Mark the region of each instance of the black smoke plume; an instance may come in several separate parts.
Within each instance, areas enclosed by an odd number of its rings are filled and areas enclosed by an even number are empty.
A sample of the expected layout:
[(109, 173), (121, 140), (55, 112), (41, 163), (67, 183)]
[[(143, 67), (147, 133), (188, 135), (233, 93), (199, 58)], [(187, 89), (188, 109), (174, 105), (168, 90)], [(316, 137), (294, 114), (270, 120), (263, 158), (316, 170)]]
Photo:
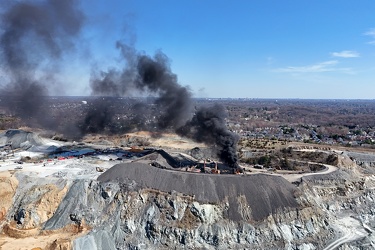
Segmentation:
[[(111, 69), (105, 72), (100, 72), (99, 77), (94, 76), (91, 81), (92, 94), (102, 96), (130, 96), (135, 93), (143, 95), (149, 95), (153, 96), (153, 110), (146, 110), (146, 106), (142, 103), (135, 103), (128, 112), (134, 114), (131, 119), (133, 123), (140, 123), (143, 117), (143, 124), (147, 124), (146, 117), (152, 116), (154, 121), (147, 126), (141, 127), (156, 132), (177, 128), (185, 124), (191, 117), (192, 104), (191, 93), (187, 87), (182, 86), (178, 83), (177, 76), (172, 73), (169, 64), (169, 59), (161, 52), (156, 53), (154, 57), (138, 54), (132, 49), (118, 42), (117, 47), (121, 50), (124, 57), (125, 64), (123, 69), (119, 70)], [(95, 130), (102, 130), (112, 124), (113, 120), (111, 116), (92, 116), (86, 117), (85, 122), (81, 127), (83, 132), (89, 127)], [(127, 126), (121, 126), (120, 133), (125, 130)], [(95, 105), (94, 104), (93, 109), (104, 109)], [(95, 111), (88, 110), (89, 114), (95, 114)], [(101, 126), (96, 129), (95, 126)]]
[[(191, 93), (187, 87), (181, 86), (178, 82), (177, 76), (171, 72), (168, 57), (159, 51), (154, 57), (135, 53), (135, 50), (117, 42), (117, 48), (121, 49), (125, 64), (124, 68), (120, 71), (111, 69), (106, 72), (101, 72), (98, 77), (93, 78), (91, 82), (92, 91), (94, 95), (124, 96), (129, 95), (134, 92), (151, 94), (155, 96), (153, 103), (154, 110), (146, 110), (150, 105), (139, 103), (133, 106), (129, 112), (137, 115), (127, 120), (127, 125), (121, 127), (122, 129), (127, 128), (131, 128), (130, 124), (139, 124), (136, 128), (157, 132), (161, 132), (169, 129), (174, 131), (183, 136), (188, 137), (196, 141), (205, 143), (210, 145), (214, 145), (217, 150), (219, 158), (231, 167), (237, 167), (237, 157), (236, 148), (239, 137), (234, 133), (228, 130), (225, 119), (226, 115), (225, 109), (219, 105), (215, 105), (211, 107), (204, 107), (198, 110), (193, 115)], [(101, 112), (89, 111), (89, 116), (85, 119), (85, 123), (82, 127), (86, 132), (89, 127), (96, 131), (111, 130), (107, 128), (114, 124), (114, 120), (111, 116), (105, 115)], [(151, 117), (148, 112), (151, 112), (155, 120), (147, 126), (147, 118), (143, 120), (139, 117)], [(94, 106), (98, 111), (107, 107), (98, 107)], [(91, 114), (98, 114), (92, 117)]]
[(191, 120), (187, 122), (184, 126), (177, 129), (177, 133), (183, 136), (191, 138), (196, 141), (216, 146), (217, 148), (219, 158), (231, 167), (237, 167), (237, 144), (239, 139), (238, 135), (228, 130), (225, 120), (226, 116), (226, 113), (223, 106), (217, 104), (210, 107), (203, 107), (197, 111)]
[(67, 50), (75, 46), (73, 38), (77, 36), (81, 28), (83, 19), (83, 15), (80, 11), (76, 9), (77, 3), (75, 0), (50, 0), (48, 1), (14, 1), (13, 3), (7, 2), (10, 6), (6, 10), (1, 17), (0, 53), (1, 61), (1, 67), (6, 76), (4, 82), (0, 83), (2, 97), (2, 104), (6, 106), (10, 112), (22, 118), (26, 121), (31, 123), (38, 124), (46, 122), (45, 105), (45, 98), (48, 94), (49, 87), (55, 82), (53, 77), (59, 61)]
[[(177, 77), (171, 70), (168, 57), (161, 52), (157, 52), (153, 57), (137, 52), (134, 47), (119, 42), (115, 45), (121, 52), (123, 65), (120, 70), (115, 68), (93, 74), (90, 83), (93, 96), (101, 96), (86, 105), (83, 118), (73, 127), (70, 123), (70, 128), (62, 128), (65, 134), (76, 138), (89, 133), (122, 133), (132, 130), (148, 130), (153, 132), (174, 131), (198, 141), (213, 145), (217, 148), (220, 159), (229, 165), (235, 167), (237, 162), (236, 149), (238, 137), (227, 129), (225, 121), (225, 112), (223, 107), (217, 106), (202, 108), (194, 113), (190, 89), (179, 84)], [(2, 71), (6, 74), (5, 81), (1, 83), (2, 104), (6, 106), (13, 114), (19, 116), (30, 125), (40, 125), (52, 127), (56, 127), (58, 122), (49, 117), (45, 98), (55, 83), (54, 76), (61, 60), (68, 51), (74, 48), (76, 39), (80, 32), (84, 19), (83, 13), (76, 8), (78, 2), (74, 0), (47, 0), (43, 1), (15, 1), (8, 6), (1, 16), (0, 52)], [(119, 117), (117, 110), (123, 108), (116, 104), (117, 97), (133, 97), (136, 96), (148, 96), (141, 101), (129, 104), (124, 117)]]

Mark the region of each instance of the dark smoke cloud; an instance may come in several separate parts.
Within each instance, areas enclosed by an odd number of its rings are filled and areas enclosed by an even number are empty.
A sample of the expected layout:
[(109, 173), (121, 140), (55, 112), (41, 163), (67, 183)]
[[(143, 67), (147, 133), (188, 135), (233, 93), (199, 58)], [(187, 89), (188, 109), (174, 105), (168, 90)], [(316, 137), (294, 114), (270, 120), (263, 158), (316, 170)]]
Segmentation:
[(93, 72), (90, 84), (92, 92), (92, 95), (107, 96), (129, 96), (134, 92), (135, 88), (134, 84), (136, 80), (137, 74), (137, 64), (138, 56), (134, 48), (120, 42), (116, 42), (116, 47), (120, 50), (122, 58), (122, 62), (124, 63), (123, 68), (120, 70), (114, 68), (106, 71), (100, 71), (100, 73)]
[(140, 56), (137, 67), (139, 77), (136, 86), (140, 89), (149, 91), (158, 95), (158, 97), (155, 102), (160, 112), (157, 124), (159, 128), (164, 129), (171, 127), (174, 128), (181, 126), (190, 118), (192, 105), (191, 96), (189, 89), (178, 84), (176, 75), (171, 72), (168, 59), (165, 55), (160, 52), (158, 52), (153, 59), (147, 56)]
[(2, 87), (1, 92), (6, 97), (1, 100), (11, 112), (30, 122), (45, 121), (46, 116), (42, 108), (45, 102), (44, 97), (48, 96), (48, 89), (54, 82), (54, 72), (57, 68), (58, 62), (67, 50), (74, 47), (74, 39), (78, 34), (81, 28), (83, 19), (83, 14), (75, 8), (78, 2), (74, 0), (50, 0), (48, 1), (15, 1), (2, 13), (1, 20), (0, 51), (2, 69), (6, 74), (6, 83), (1, 83)]
[[(117, 43), (117, 48), (121, 49), (125, 64), (122, 70), (111, 69), (105, 72), (100, 72), (99, 77), (95, 76), (91, 79), (92, 94), (102, 96), (131, 96), (133, 93), (150, 95), (154, 96), (154, 101), (155, 109), (153, 110), (155, 120), (154, 124), (149, 126), (156, 132), (168, 129), (174, 129), (183, 125), (191, 117), (192, 106), (191, 93), (188, 88), (180, 85), (176, 75), (172, 73), (169, 64), (169, 59), (161, 52), (156, 53), (154, 57), (138, 54), (134, 50), (121, 43)], [(103, 115), (99, 122), (93, 122), (98, 117), (86, 119), (86, 123), (82, 127), (84, 131), (88, 127), (92, 127), (96, 124), (105, 127), (111, 125), (113, 119)], [(135, 114), (132, 121), (138, 123), (145, 111), (146, 106), (141, 103), (136, 103), (129, 112)], [(96, 105), (94, 108), (99, 109)]]
[[(193, 112), (191, 94), (188, 87), (181, 86), (178, 82), (177, 76), (172, 73), (167, 56), (161, 52), (157, 52), (154, 57), (136, 53), (134, 49), (118, 42), (117, 46), (121, 51), (125, 64), (124, 68), (120, 70), (111, 69), (106, 72), (101, 72), (98, 77), (93, 77), (91, 81), (92, 90), (94, 95), (118, 96), (126, 96), (135, 91), (139, 93), (149, 93), (156, 96), (153, 102), (155, 109), (151, 111), (155, 119), (154, 123), (146, 125), (150, 110), (146, 109), (150, 106), (144, 103), (139, 103), (133, 106), (129, 112), (136, 115), (126, 121), (119, 131), (123, 131), (127, 128), (133, 128), (130, 124), (137, 124), (137, 129), (145, 129), (156, 132), (160, 132), (170, 129), (183, 136), (191, 138), (196, 141), (205, 143), (210, 145), (214, 145), (217, 149), (219, 158), (224, 162), (233, 167), (237, 167), (237, 157), (236, 148), (239, 137), (235, 134), (228, 130), (225, 120), (226, 113), (223, 107), (219, 105), (215, 105), (211, 107), (204, 107), (199, 110), (192, 116)], [(93, 131), (108, 131), (108, 127), (114, 124), (114, 119), (108, 115), (103, 115), (103, 112), (89, 111), (88, 115), (83, 126), (83, 132), (89, 128), (93, 129)], [(99, 107), (95, 105), (92, 107), (97, 110), (106, 109), (106, 107)]]
[(113, 124), (114, 110), (113, 106), (112, 108), (111, 106), (110, 99), (104, 98), (100, 99), (98, 99), (88, 105), (92, 105), (87, 111), (85, 118), (86, 119), (82, 122), (86, 125), (82, 127), (82, 132), (83, 134), (94, 133), (99, 133), (105, 131), (106, 127)]
[[(136, 51), (134, 47), (117, 41), (116, 47), (121, 52), (121, 69), (113, 68), (106, 71), (93, 72), (90, 82), (92, 93), (97, 99), (88, 103), (83, 110), (84, 116), (73, 126), (61, 128), (65, 135), (76, 138), (89, 133), (122, 133), (132, 130), (147, 130), (158, 133), (168, 130), (177, 132), (181, 135), (216, 147), (221, 160), (231, 166), (235, 167), (237, 162), (236, 149), (238, 137), (227, 129), (225, 121), (225, 109), (220, 106), (206, 107), (193, 112), (191, 94), (189, 88), (178, 83), (178, 77), (171, 71), (169, 58), (159, 50), (153, 57)], [(46, 103), (44, 98), (55, 83), (54, 76), (61, 60), (67, 52), (74, 48), (75, 43), (83, 24), (84, 16), (76, 7), (78, 3), (74, 0), (47, 0), (43, 1), (14, 1), (6, 8), (1, 17), (1, 26), (0, 43), (2, 71), (6, 72), (5, 83), (1, 83), (2, 103), (14, 114), (20, 117), (30, 125), (37, 124), (57, 128), (58, 122), (49, 117)], [(134, 96), (149, 96), (142, 101), (130, 103), (126, 112), (116, 112), (123, 107), (118, 106), (118, 97), (131, 97)], [(125, 117), (116, 117), (120, 113), (125, 113)]]
[(218, 151), (218, 155), (221, 160), (227, 164), (232, 167), (237, 167), (237, 144), (239, 139), (238, 135), (228, 130), (225, 120), (226, 114), (224, 107), (217, 104), (210, 107), (203, 107), (196, 112), (192, 119), (183, 126), (177, 129), (177, 133), (183, 136), (191, 138), (196, 141), (216, 146)]
[[(117, 47), (121, 52), (125, 64), (122, 70), (111, 69), (105, 72), (92, 76), (91, 85), (93, 95), (118, 96), (128, 96), (135, 92), (151, 94), (154, 98), (152, 104), (153, 109), (151, 111), (149, 103), (136, 103), (129, 111), (133, 116), (124, 121), (122, 125), (113, 130), (110, 127), (114, 128), (114, 120), (109, 113), (104, 114), (102, 110), (107, 110), (108, 106), (101, 106), (93, 105), (92, 110), (89, 110), (85, 122), (82, 126), (82, 132), (96, 132), (100, 131), (123, 132), (127, 129), (133, 129), (135, 123), (137, 129), (145, 129), (155, 132), (162, 132), (169, 129), (175, 131), (183, 136), (191, 138), (196, 141), (212, 145), (217, 149), (219, 158), (224, 162), (233, 167), (237, 167), (237, 156), (236, 149), (238, 140), (238, 136), (227, 129), (225, 120), (226, 116), (226, 112), (222, 106), (218, 105), (210, 107), (204, 107), (193, 114), (191, 93), (188, 87), (181, 86), (178, 82), (177, 76), (171, 71), (168, 57), (160, 51), (156, 53), (154, 57), (138, 53), (131, 47), (118, 42)], [(147, 123), (150, 118), (150, 112), (152, 112), (153, 122)]]

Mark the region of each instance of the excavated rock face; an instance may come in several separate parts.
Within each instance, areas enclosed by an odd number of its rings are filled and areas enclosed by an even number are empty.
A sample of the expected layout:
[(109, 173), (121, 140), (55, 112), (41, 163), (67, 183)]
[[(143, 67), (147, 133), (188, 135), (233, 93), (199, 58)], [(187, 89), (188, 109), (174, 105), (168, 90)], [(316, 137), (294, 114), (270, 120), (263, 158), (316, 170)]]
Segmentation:
[[(311, 207), (305, 207), (287, 211), (282, 209), (258, 221), (254, 221), (251, 217), (251, 213), (247, 214), (249, 220), (236, 221), (226, 218), (230, 204), (226, 202), (211, 203), (199, 202), (192, 197), (173, 191), (169, 193), (151, 189), (137, 187), (134, 181), (126, 181), (119, 183), (92, 183), (92, 190), (96, 189), (98, 195), (105, 190), (113, 191), (101, 199), (106, 201), (99, 207), (105, 218), (97, 219), (83, 213), (82, 218), (92, 218), (85, 221), (94, 228), (90, 233), (75, 240), (74, 249), (172, 249), (176, 248), (197, 249), (276, 249), (294, 247), (300, 247), (306, 244), (321, 246), (321, 239), (328, 238), (329, 228), (324, 222), (324, 217)], [(75, 209), (71, 206), (65, 214), (71, 213)]]
[[(150, 170), (157, 181), (139, 184), (140, 180), (125, 178), (120, 181), (102, 181), (106, 175), (102, 174), (101, 181), (83, 179), (71, 181), (54, 178), (33, 178), (20, 174), (16, 175), (20, 184), (13, 198), (13, 203), (7, 213), (0, 243), (11, 250), (12, 240), (22, 237), (22, 242), (32, 239), (31, 245), (45, 249), (61, 248), (86, 249), (173, 249), (177, 248), (196, 249), (307, 249), (322, 248), (324, 242), (329, 236), (330, 228), (324, 215), (302, 195), (297, 195), (297, 189), (280, 179), (262, 175), (249, 179), (253, 184), (247, 181), (246, 177), (233, 176), (233, 179), (226, 188), (224, 180), (213, 176), (202, 189), (199, 178), (192, 183), (189, 176), (168, 176), (171, 183), (185, 181), (184, 183), (197, 186), (199, 190), (206, 190), (208, 194), (188, 193), (172, 190), (161, 190), (167, 186), (161, 185), (159, 190), (151, 186), (166, 180)], [(268, 195), (267, 198), (253, 197), (257, 195)], [(263, 205), (265, 212), (259, 212)], [(127, 168), (123, 164), (116, 167)], [(241, 189), (242, 184), (246, 187)]]
[(228, 204), (228, 209), (225, 217), (231, 220), (239, 221), (244, 220), (260, 220), (279, 210), (290, 209), (294, 209), (298, 207), (295, 195), (297, 189), (283, 178), (266, 175), (254, 175), (248, 176), (200, 174), (177, 171), (170, 171), (153, 167), (140, 163), (126, 163), (117, 165), (113, 167), (101, 175), (98, 180), (103, 182), (114, 181), (123, 182), (127, 180), (133, 181), (138, 184), (138, 187), (147, 187), (166, 192), (175, 191), (189, 195), (199, 202), (212, 203), (217, 204), (223, 201)]
[(322, 249), (332, 242), (349, 233), (354, 240), (351, 244), (343, 242), (347, 247), (360, 246), (364, 249), (370, 249), (375, 240), (370, 232), (375, 226), (374, 206), (375, 202), (375, 178), (371, 176), (360, 176), (351, 168), (342, 168), (335, 172), (323, 175), (313, 175), (305, 177), (295, 186), (278, 177), (267, 175), (239, 176), (230, 175), (224, 176), (187, 173), (154, 168), (140, 163), (134, 164), (119, 164), (103, 173), (97, 180), (85, 179), (72, 180), (49, 177), (45, 178), (32, 177), (20, 172), (10, 176), (2, 175), (0, 186), (14, 191), (0, 192), (5, 199), (0, 199), (0, 203), (5, 209), (1, 226), (0, 245), (6, 249), (15, 249), (26, 246), (44, 249), (221, 249)]
[[(29, 249), (32, 245), (37, 250), (39, 246), (42, 249), (71, 249), (71, 241), (79, 232), (79, 228), (73, 224), (62, 227), (55, 231), (49, 230), (42, 230), (43, 225), (52, 218), (56, 210), (62, 201), (70, 187), (70, 183), (66, 180), (53, 178), (40, 178), (28, 176), (27, 174), (19, 173), (2, 172), (0, 179), (0, 206), (2, 206), (2, 218), (0, 221), (0, 245), (7, 249)], [(3, 176), (8, 173), (9, 176)]]
[(22, 185), (20, 184), (13, 198), (13, 203), (12, 210), (15, 212), (13, 216), (14, 221), (9, 225), (26, 230), (38, 228), (44, 223), (51, 218), (54, 212), (62, 200), (68, 188), (67, 186), (67, 182), (61, 179), (51, 183), (48, 179), (42, 179), (29, 177), (26, 175), (17, 175), (19, 181)]
[(13, 202), (13, 198), (16, 192), (18, 184), (18, 180), (14, 177), (8, 172), (6, 172), (0, 174), (0, 224), (6, 217), (6, 215), (10, 207), (12, 206)]
[[(338, 171), (305, 176), (292, 184), (272, 173), (242, 176), (188, 173), (152, 167), (146, 164), (146, 157), (136, 162), (116, 165), (102, 173), (97, 180), (92, 179), (91, 170), (95, 172), (96, 165), (77, 161), (65, 168), (84, 172), (78, 180), (72, 175), (55, 173), (41, 176), (31, 170), (35, 165), (24, 163), (24, 170), (4, 170), (0, 172), (0, 248), (8, 249), (188, 249), (323, 249), (329, 245), (328, 250), (343, 244), (342, 249), (372, 249), (375, 245), (375, 238), (372, 233), (375, 226), (375, 196), (374, 155), (362, 153), (343, 152), (337, 154), (332, 164), (337, 164)], [(25, 132), (14, 130), (0, 135), (0, 144), (16, 143), (11, 147), (35, 146), (39, 147), (38, 139)], [(50, 170), (60, 167), (64, 164), (51, 165)]]
[[(304, 177), (300, 187), (305, 193), (306, 200), (315, 200), (319, 209), (327, 218), (326, 223), (331, 226), (336, 235), (336, 239), (332, 238), (326, 245), (332, 242), (339, 242), (337, 246), (341, 245), (339, 249), (374, 249), (375, 243), (375, 238), (373, 235), (373, 228), (375, 228), (375, 191), (374, 193), (375, 180), (374, 176), (370, 175), (366, 176), (357, 174), (359, 166), (355, 167), (351, 166), (348, 168), (343, 168), (326, 175)], [(330, 250), (335, 248), (326, 248)]]

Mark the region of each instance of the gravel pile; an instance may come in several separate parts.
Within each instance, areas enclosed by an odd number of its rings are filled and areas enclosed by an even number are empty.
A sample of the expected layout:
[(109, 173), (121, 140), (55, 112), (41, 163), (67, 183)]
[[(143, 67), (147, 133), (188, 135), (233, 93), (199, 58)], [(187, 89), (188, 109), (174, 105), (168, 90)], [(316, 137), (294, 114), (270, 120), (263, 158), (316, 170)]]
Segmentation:
[(42, 139), (37, 135), (34, 133), (21, 130), (19, 130), (13, 129), (15, 130), (8, 130), (2, 133), (0, 133), (0, 146), (4, 146), (10, 144), (14, 150), (15, 149), (18, 148), (29, 149), (32, 147), (39, 146), (43, 145)]
[(225, 200), (229, 201), (228, 218), (238, 221), (243, 219), (239, 212), (238, 196), (246, 197), (246, 201), (250, 207), (253, 219), (258, 220), (263, 219), (272, 213), (287, 208), (294, 208), (298, 206), (295, 196), (296, 190), (294, 186), (281, 177), (260, 174), (247, 176), (231, 175), (200, 174), (177, 171), (156, 168), (146, 164), (133, 162), (115, 165), (98, 177), (98, 181), (105, 182), (120, 182), (124, 183), (134, 181), (142, 188), (150, 188), (160, 190), (166, 192), (176, 191), (184, 194), (193, 196), (198, 201), (208, 203), (219, 203)]
[(370, 153), (366, 153), (352, 152), (347, 152), (347, 155), (352, 158), (356, 160), (356, 161), (363, 162), (375, 162), (375, 155)]

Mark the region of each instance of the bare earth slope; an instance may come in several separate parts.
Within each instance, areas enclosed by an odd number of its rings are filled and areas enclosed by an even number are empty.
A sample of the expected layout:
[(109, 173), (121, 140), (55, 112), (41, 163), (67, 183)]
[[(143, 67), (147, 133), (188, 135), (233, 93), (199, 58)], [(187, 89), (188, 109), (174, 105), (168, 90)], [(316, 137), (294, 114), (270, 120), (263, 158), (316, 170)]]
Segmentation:
[[(296, 190), (295, 187), (283, 178), (279, 177), (259, 174), (249, 176), (227, 175), (197, 174), (178, 171), (173, 171), (152, 167), (146, 164), (138, 163), (126, 163), (116, 165), (98, 177), (98, 181), (104, 182), (113, 181), (123, 182), (124, 181), (134, 181), (142, 187), (152, 188), (166, 192), (171, 192), (172, 190), (195, 197), (199, 202), (217, 203), (227, 199), (230, 207), (228, 211), (228, 218), (235, 220), (240, 220), (245, 219), (238, 212), (238, 206), (245, 205), (249, 205), (252, 219), (256, 220), (260, 220), (266, 217), (272, 213), (287, 208), (294, 208), (298, 206), (297, 202), (294, 195)], [(241, 204), (241, 196), (246, 198), (247, 204)]]

